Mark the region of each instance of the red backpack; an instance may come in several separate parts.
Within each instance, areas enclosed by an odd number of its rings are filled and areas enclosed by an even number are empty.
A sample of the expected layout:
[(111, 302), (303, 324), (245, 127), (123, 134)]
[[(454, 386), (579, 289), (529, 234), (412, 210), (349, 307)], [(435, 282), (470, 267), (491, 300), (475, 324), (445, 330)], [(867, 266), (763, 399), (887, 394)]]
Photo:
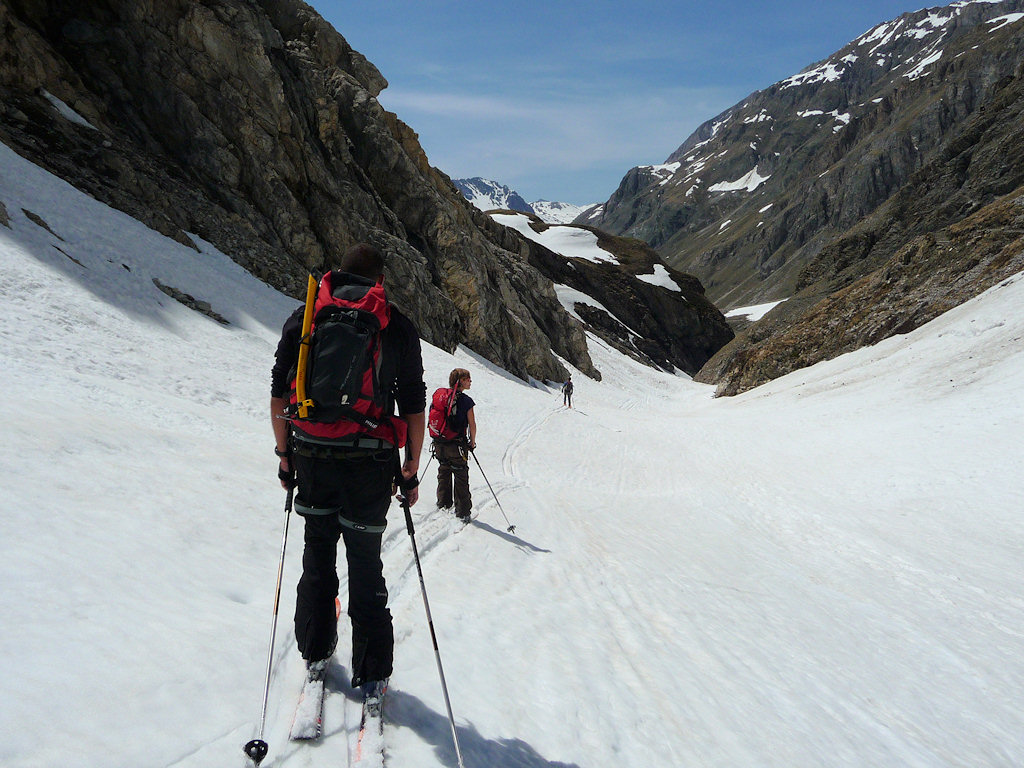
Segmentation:
[[(382, 392), (379, 378), (381, 359), (381, 332), (390, 322), (390, 308), (381, 284), (329, 271), (320, 281), (315, 297), (306, 383), (308, 396), (312, 405), (306, 419), (293, 416), (292, 423), (296, 430), (320, 441), (345, 440), (359, 434), (383, 438), (401, 448), (406, 442), (406, 425), (404, 421), (385, 412), (386, 393)], [(297, 401), (296, 383), (292, 380), (291, 404)]]
[(439, 388), (433, 394), (428, 416), (428, 428), (429, 434), (432, 438), (450, 441), (457, 439), (460, 435), (451, 425), (457, 397), (457, 388)]

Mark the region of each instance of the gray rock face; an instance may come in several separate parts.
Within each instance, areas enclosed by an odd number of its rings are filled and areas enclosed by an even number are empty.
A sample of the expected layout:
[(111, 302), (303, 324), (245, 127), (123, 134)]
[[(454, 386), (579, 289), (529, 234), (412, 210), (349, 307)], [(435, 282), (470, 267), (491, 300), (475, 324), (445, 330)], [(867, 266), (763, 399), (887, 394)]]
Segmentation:
[(912, 239), (878, 269), (820, 300), (808, 293), (779, 306), (780, 310), (793, 302), (787, 310), (773, 312), (739, 336), (710, 360), (695, 379), (717, 385), (717, 395), (737, 394), (804, 367), (914, 329), (1024, 269), (1024, 186), (951, 227)]
[(588, 355), (583, 325), (559, 305), (549, 278), (539, 269), (535, 246), (474, 210), (445, 175), (430, 166), (413, 131), (375, 99), (387, 82), (375, 68), (303, 2), (291, 0), (0, 0), (0, 140), (72, 184), (186, 245), (192, 232), (217, 246), (258, 277), (296, 297), (303, 296), (306, 270), (325, 271), (350, 244), (363, 241), (377, 245), (388, 255), (388, 294), (413, 318), (425, 340), (451, 351), (459, 342), (521, 378), (565, 380), (561, 357), (591, 376), (599, 376)]

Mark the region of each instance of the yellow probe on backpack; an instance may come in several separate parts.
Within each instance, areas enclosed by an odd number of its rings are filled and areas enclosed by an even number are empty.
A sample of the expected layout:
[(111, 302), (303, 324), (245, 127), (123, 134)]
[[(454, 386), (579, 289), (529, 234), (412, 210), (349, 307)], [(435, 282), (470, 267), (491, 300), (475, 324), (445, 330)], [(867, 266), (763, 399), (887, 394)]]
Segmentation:
[(318, 281), (310, 274), (308, 277), (307, 290), (296, 376), (296, 404), (299, 418), (307, 418), (310, 410), (314, 404), (312, 400), (307, 398), (305, 386), (309, 352), (311, 340), (311, 329), (316, 292), (318, 287)]

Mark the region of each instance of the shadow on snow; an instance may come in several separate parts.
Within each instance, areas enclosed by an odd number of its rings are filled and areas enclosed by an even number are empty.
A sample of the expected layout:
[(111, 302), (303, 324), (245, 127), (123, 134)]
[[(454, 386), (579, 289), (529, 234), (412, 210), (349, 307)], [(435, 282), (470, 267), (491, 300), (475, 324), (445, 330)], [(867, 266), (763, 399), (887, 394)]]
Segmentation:
[[(408, 728), (433, 747), (434, 753), (440, 765), (455, 768), (458, 764), (451, 733), (451, 725), (446, 715), (435, 711), (413, 695), (391, 687), (388, 691), (385, 706), (385, 721), (387, 726)], [(550, 761), (544, 758), (530, 745), (521, 739), (487, 739), (472, 725), (457, 726), (458, 738), (465, 765), (500, 766), (504, 768), (581, 768), (577, 763)], [(332, 665), (327, 676), (327, 690), (332, 695), (341, 695), (355, 702), (361, 702), (361, 692), (352, 688), (348, 669), (339, 665)], [(343, 728), (325, 731), (324, 737), (341, 733)], [(305, 746), (315, 746), (328, 740), (326, 738)]]
[[(458, 765), (451, 734), (451, 726), (447, 716), (434, 711), (413, 695), (390, 689), (386, 704), (386, 720), (388, 725), (409, 728), (427, 743), (433, 745), (435, 754), (440, 764), (453, 767)], [(473, 725), (462, 725), (457, 727), (458, 740), (466, 765), (497, 766), (504, 768), (579, 768), (578, 764), (548, 761), (530, 745), (521, 739), (489, 739), (480, 734)]]
[(550, 553), (550, 550), (541, 548), (528, 542), (517, 536), (496, 528), (477, 519), (475, 519), (468, 524), (472, 526), (497, 536), (525, 550), (540, 553)]

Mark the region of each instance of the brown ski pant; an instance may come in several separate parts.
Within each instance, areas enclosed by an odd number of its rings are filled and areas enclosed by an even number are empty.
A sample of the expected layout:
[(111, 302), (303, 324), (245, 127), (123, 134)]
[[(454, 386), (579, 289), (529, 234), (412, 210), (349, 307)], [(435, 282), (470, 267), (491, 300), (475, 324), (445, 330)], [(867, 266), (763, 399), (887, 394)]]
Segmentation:
[(437, 505), (444, 510), (453, 506), (458, 517), (468, 517), (472, 506), (468, 477), (469, 471), (467, 449), (461, 442), (434, 441), (434, 450), (438, 463), (437, 492)]

